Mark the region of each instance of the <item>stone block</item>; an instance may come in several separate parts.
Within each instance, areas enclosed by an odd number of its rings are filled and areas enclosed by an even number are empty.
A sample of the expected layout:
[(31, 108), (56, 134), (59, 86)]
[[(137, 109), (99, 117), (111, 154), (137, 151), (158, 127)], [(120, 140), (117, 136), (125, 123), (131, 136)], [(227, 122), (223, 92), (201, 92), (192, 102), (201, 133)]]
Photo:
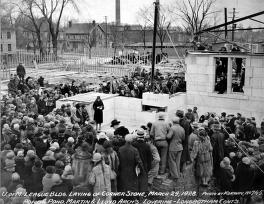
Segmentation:
[(251, 58), (249, 64), (250, 62), (250, 65), (255, 67), (262, 68), (264, 67), (264, 60), (263, 56), (256, 56), (258, 57), (253, 57)]
[(198, 57), (197, 58), (197, 64), (207, 66), (209, 64), (209, 60), (210, 56), (200, 56)]
[(253, 69), (255, 68), (251, 67), (246, 67), (245, 70), (245, 78), (253, 77)]
[(201, 65), (195, 64), (188, 64), (187, 69), (187, 74), (198, 73), (205, 73), (206, 71), (206, 67)]
[(214, 57), (209, 57), (208, 61), (208, 65), (211, 66), (215, 66), (215, 61)]
[(208, 75), (206, 74), (201, 74), (195, 73), (197, 74), (187, 74), (187, 80), (190, 81), (196, 82), (201, 81), (199, 82), (204, 82), (208, 81)]
[(256, 78), (251, 78), (250, 81), (250, 87), (256, 88), (259, 89), (257, 88), (262, 88), (262, 80), (263, 79), (259, 78), (254, 77)]
[(142, 109), (141, 103), (142, 105), (141, 99), (132, 98), (124, 97), (116, 97), (115, 100), (115, 109), (124, 110), (126, 110), (141, 111)]
[(216, 69), (215, 65), (209, 65), (205, 67), (206, 71), (207, 72), (203, 72), (208, 74), (211, 75), (215, 75)]
[(258, 89), (254, 88), (253, 90), (252, 88), (252, 96), (255, 97), (264, 97), (264, 89)]
[(255, 77), (264, 77), (264, 67), (262, 68), (254, 67), (253, 72), (253, 77), (252, 75), (253, 79)]
[(245, 86), (250, 87), (250, 82), (252, 78), (253, 77), (245, 77)]

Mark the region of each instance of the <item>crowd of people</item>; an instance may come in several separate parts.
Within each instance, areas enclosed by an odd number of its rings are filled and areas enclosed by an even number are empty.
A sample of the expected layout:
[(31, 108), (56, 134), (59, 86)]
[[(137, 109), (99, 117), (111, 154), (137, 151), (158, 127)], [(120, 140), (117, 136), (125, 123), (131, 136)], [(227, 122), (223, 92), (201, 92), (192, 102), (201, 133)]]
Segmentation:
[[(183, 176), (188, 165), (192, 165), (198, 186), (209, 187), (212, 178), (216, 178), (216, 184), (221, 192), (229, 191), (244, 192), (249, 191), (262, 192), (264, 184), (264, 122), (262, 123), (261, 130), (257, 130), (255, 118), (247, 118), (239, 114), (233, 115), (209, 113), (199, 116), (197, 107), (188, 110), (185, 114), (183, 110), (178, 110), (170, 121), (166, 121), (163, 112), (158, 113), (158, 120), (152, 123), (143, 124), (136, 130), (132, 131), (125, 127), (116, 119), (112, 121), (109, 128), (102, 132), (100, 126), (103, 121), (103, 115), (104, 105), (100, 98), (96, 99), (93, 106), (95, 113), (94, 117), (89, 115), (84, 104), (76, 104), (74, 108), (69, 104), (63, 105), (59, 108), (55, 108), (55, 102), (62, 94), (56, 89), (46, 90), (39, 92), (37, 86), (29, 91), (24, 91), (11, 92), (1, 99), (1, 196), (0, 203), (21, 204), (26, 200), (45, 200), (49, 203), (60, 200), (67, 201), (67, 199), (79, 200), (84, 199), (92, 199), (104, 201), (123, 199), (130, 200), (139, 198), (131, 194), (124, 196), (123, 192), (147, 192), (152, 189), (155, 178), (159, 175), (168, 175), (176, 187), (179, 179)], [(246, 195), (239, 198), (242, 204), (250, 201), (251, 197)], [(27, 193), (27, 196), (4, 196), (8, 193)], [(261, 203), (261, 195), (256, 195), (254, 203)], [(74, 192), (83, 192), (86, 196), (82, 197)], [(110, 194), (115, 192), (122, 192), (119, 194)]]
[[(118, 94), (121, 96), (129, 97), (142, 98), (143, 93), (153, 91), (154, 93), (173, 94), (180, 92), (186, 92), (186, 83), (184, 77), (175, 75), (167, 74), (161, 74), (158, 68), (154, 75), (153, 86), (151, 88), (151, 74), (144, 69), (136, 69), (131, 76), (125, 76), (120, 78), (113, 76), (108, 79), (104, 79), (98, 84), (88, 83), (84, 81), (79, 83), (74, 80), (71, 81), (71, 83), (62, 83), (49, 86), (54, 90), (56, 95), (55, 100), (62, 98), (69, 97), (77, 94), (86, 93), (92, 91), (96, 91), (100, 93), (113, 94)], [(41, 87), (46, 87), (44, 79), (41, 75), (37, 80), (31, 77), (25, 78), (25, 71), (24, 66), (20, 64), (17, 69), (17, 74), (12, 75), (8, 84), (8, 92), (14, 96), (21, 93), (23, 94), (31, 90), (35, 90)], [(43, 88), (46, 90), (48, 88)]]
[[(116, 93), (122, 96), (140, 98), (142, 98), (143, 93), (153, 91), (154, 93), (173, 94), (177, 93), (178, 92), (186, 92), (186, 82), (184, 81), (184, 77), (176, 76), (177, 75), (174, 76), (170, 74), (165, 75), (160, 73), (159, 70), (156, 71), (154, 76), (153, 89), (152, 89), (150, 81), (151, 75), (144, 69), (136, 71), (135, 71), (131, 77), (126, 76), (120, 79), (116, 79), (112, 80), (112, 89), (110, 89), (111, 85), (109, 82), (109, 88), (105, 90), (107, 91), (105, 92), (110, 92), (116, 94)], [(102, 88), (102, 92), (104, 92), (103, 86)]]

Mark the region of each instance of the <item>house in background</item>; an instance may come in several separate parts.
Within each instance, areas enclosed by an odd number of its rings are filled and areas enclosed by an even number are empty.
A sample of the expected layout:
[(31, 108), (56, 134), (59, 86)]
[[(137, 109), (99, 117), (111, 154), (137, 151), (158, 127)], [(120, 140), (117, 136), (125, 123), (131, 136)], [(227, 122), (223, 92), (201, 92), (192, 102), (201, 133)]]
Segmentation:
[(4, 62), (12, 58), (12, 56), (16, 54), (16, 34), (15, 29), (13, 26), (5, 24), (2, 24), (1, 27), (1, 56)]
[(91, 23), (72, 23), (72, 21), (70, 21), (67, 28), (65, 28), (64, 33), (65, 40), (64, 41), (65, 44), (63, 45), (62, 46), (63, 51), (74, 52), (87, 53), (93, 47), (104, 47), (105, 45), (105, 33), (101, 26), (94, 21)]

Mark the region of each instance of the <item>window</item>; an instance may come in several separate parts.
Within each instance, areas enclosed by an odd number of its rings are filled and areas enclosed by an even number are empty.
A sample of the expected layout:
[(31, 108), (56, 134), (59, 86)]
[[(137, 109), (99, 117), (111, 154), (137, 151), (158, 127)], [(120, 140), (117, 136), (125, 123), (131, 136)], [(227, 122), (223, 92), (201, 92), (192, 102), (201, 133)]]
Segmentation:
[(222, 94), (226, 92), (227, 90), (227, 80), (228, 62), (228, 58), (215, 58), (216, 66), (215, 83), (215, 91), (216, 91), (220, 94)]
[(11, 32), (7, 32), (7, 39), (11, 39)]
[(244, 92), (243, 90), (245, 79), (245, 73), (246, 59), (244, 58), (231, 58), (232, 64), (232, 92)]
[(12, 51), (12, 49), (11, 44), (8, 44), (8, 51)]

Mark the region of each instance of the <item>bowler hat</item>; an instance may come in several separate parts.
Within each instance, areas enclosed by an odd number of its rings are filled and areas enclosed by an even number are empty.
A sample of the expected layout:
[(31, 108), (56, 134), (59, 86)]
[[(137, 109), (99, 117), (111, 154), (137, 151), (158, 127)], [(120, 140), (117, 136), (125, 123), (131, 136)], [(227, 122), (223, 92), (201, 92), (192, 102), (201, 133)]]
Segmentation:
[(111, 122), (111, 127), (116, 126), (114, 125), (119, 125), (120, 123), (121, 122), (115, 119)]

